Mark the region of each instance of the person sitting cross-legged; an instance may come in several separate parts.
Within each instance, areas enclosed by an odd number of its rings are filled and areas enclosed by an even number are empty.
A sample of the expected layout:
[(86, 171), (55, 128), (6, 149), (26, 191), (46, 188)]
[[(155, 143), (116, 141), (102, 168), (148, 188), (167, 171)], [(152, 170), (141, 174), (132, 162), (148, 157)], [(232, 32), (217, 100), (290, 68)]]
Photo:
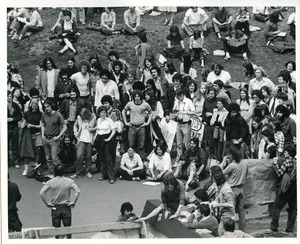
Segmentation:
[(142, 161), (140, 155), (136, 153), (135, 152), (133, 148), (129, 148), (127, 152), (128, 153), (123, 154), (120, 165), (120, 167), (117, 171), (119, 175), (120, 173), (120, 178), (123, 178), (130, 181), (134, 180), (135, 181), (140, 181), (140, 176), (142, 175), (144, 166)]

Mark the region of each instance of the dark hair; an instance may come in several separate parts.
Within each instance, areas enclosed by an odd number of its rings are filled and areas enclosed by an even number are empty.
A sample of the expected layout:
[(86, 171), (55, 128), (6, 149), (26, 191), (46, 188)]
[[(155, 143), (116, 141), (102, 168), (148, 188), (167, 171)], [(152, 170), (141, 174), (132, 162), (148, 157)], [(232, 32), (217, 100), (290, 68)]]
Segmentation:
[(65, 170), (63, 165), (61, 164), (57, 164), (59, 165), (55, 165), (54, 170), (54, 175), (57, 176), (63, 176), (65, 174)]
[(239, 149), (235, 146), (234, 145), (230, 146), (226, 151), (226, 154), (228, 154), (228, 153), (232, 155), (233, 159), (237, 162), (235, 163), (239, 163), (241, 159), (241, 155)]
[(275, 132), (280, 131), (282, 131), (281, 122), (280, 123), (279, 119), (272, 117), (271, 121), (270, 121), (273, 126), (274, 126)]
[(276, 110), (276, 113), (280, 112), (281, 113), (282, 113), (284, 118), (285, 118), (289, 117), (290, 113), (288, 109), (288, 108), (281, 104), (277, 106), (275, 110)]
[(213, 63), (211, 67), (211, 70), (214, 70), (215, 67), (217, 67), (221, 70), (225, 69), (224, 68), (221, 64), (217, 63)]
[(292, 64), (293, 68), (293, 70), (296, 70), (296, 66), (295, 62), (290, 60), (290, 62), (289, 60), (286, 64), (285, 62), (285, 65), (287, 68), (288, 64)]
[(147, 39), (146, 32), (138, 32), (137, 36), (141, 41), (143, 43), (147, 43), (148, 40)]
[(90, 72), (90, 62), (86, 60), (81, 60), (78, 65), (78, 70), (81, 71), (82, 66), (87, 66), (87, 72)]
[(201, 31), (197, 30), (195, 30), (194, 33), (194, 40), (196, 40), (200, 38), (201, 36)]
[(150, 99), (146, 101), (149, 105), (150, 105), (151, 109), (155, 109), (156, 105), (155, 107), (157, 100), (157, 96), (156, 98), (155, 91), (153, 89), (149, 89), (145, 91), (145, 96), (148, 95), (150, 96)]
[[(257, 116), (253, 116), (252, 121), (253, 123), (253, 121), (257, 123), (258, 123), (258, 128), (256, 129), (260, 129), (262, 125), (262, 121), (261, 117)], [(252, 131), (253, 131), (257, 130), (253, 128), (253, 125), (251, 125), (252, 127)]]
[[(263, 90), (266, 91), (266, 92), (270, 97), (271, 93), (270, 88), (267, 86), (262, 86), (260, 90), (262, 92)], [(262, 95), (263, 95), (264, 94), (262, 94)]]
[(184, 95), (184, 90), (180, 88), (177, 90), (176, 91), (176, 96), (179, 96)]
[(181, 85), (182, 83), (182, 75), (178, 73), (176, 73), (172, 78), (173, 83), (175, 79), (176, 80), (179, 80)]
[[(254, 114), (255, 116), (259, 116), (262, 120), (266, 115), (269, 115), (270, 114), (268, 106), (265, 104), (261, 104), (257, 105), (254, 109)], [(264, 114), (263, 116), (263, 112), (264, 110)]]
[(200, 204), (199, 208), (201, 215), (202, 213), (205, 217), (210, 215), (210, 208), (208, 204)]
[(187, 83), (187, 87), (188, 87), (192, 84), (194, 84), (195, 88), (195, 93), (197, 91), (198, 87), (196, 81), (192, 79), (190, 79)]
[(272, 23), (278, 23), (279, 21), (279, 15), (280, 15), (279, 11), (276, 11), (270, 14), (269, 15), (269, 21)]
[(70, 57), (66, 60), (69, 61), (71, 61), (75, 63), (75, 58), (74, 57)]
[(91, 66), (92, 68), (98, 70), (100, 72), (101, 72), (103, 68), (102, 67), (101, 63), (97, 61), (98, 62), (93, 63)]
[(135, 81), (137, 82), (134, 82), (132, 86), (133, 90), (137, 90), (141, 91), (145, 90), (145, 86), (143, 82), (139, 81)]
[(78, 90), (77, 86), (73, 85), (71, 85), (68, 90), (68, 93), (75, 92), (76, 93), (76, 97), (79, 98), (80, 94), (79, 89)]
[(160, 68), (156, 67), (158, 66), (153, 66), (152, 68), (151, 66), (150, 73), (152, 70), (156, 70), (158, 74), (159, 77), (161, 75), (161, 71)]
[(179, 32), (179, 27), (175, 25), (172, 25), (169, 30), (170, 34), (173, 32), (176, 32), (178, 36)]
[(125, 210), (126, 210), (130, 212), (133, 211), (133, 205), (129, 202), (124, 202), (121, 206), (121, 207), (120, 211), (123, 216), (125, 212)]
[(122, 71), (122, 68), (123, 66), (121, 61), (119, 60), (114, 60), (112, 63), (112, 69), (115, 70), (115, 67), (118, 66), (119, 66)]
[(265, 129), (261, 131), (261, 135), (264, 136), (266, 136), (270, 142), (275, 142), (274, 133), (274, 131), (273, 130), (268, 128), (269, 129)]
[(289, 71), (287, 70), (281, 70), (278, 76), (278, 77), (282, 77), (282, 78), (288, 85), (292, 80), (292, 79)]
[(237, 103), (233, 102), (235, 103), (230, 103), (227, 107), (228, 112), (231, 113), (233, 111), (235, 111), (239, 113), (240, 111), (240, 107)]
[(208, 94), (212, 91), (213, 91), (216, 97), (216, 92), (214, 88), (211, 86), (212, 87), (208, 87), (207, 90), (207, 94)]
[(175, 188), (179, 186), (179, 184), (177, 180), (173, 174), (174, 173), (172, 173), (168, 174), (165, 178), (164, 177), (163, 184), (166, 186), (170, 184), (174, 186)]
[(101, 78), (104, 74), (105, 75), (109, 78), (111, 78), (112, 74), (111, 73), (108, 69), (102, 69), (100, 72), (100, 76)]
[(251, 96), (253, 97), (255, 95), (261, 100), (263, 98), (262, 93), (260, 90), (256, 89), (254, 91), (253, 89)]
[(108, 57), (113, 56), (117, 57), (115, 58), (118, 59), (119, 59), (119, 54), (115, 51), (111, 51), (108, 53)]
[[(245, 92), (246, 96), (245, 99), (249, 106), (250, 104), (249, 98), (248, 89), (244, 87), (245, 88), (241, 88), (240, 90), (240, 94), (242, 91)], [(240, 101), (242, 101), (241, 95), (240, 97)]]
[(96, 61), (96, 62), (100, 62), (99, 56), (97, 54), (92, 54), (89, 58), (88, 60), (91, 64), (91, 62), (94, 58)]
[(190, 69), (193, 65), (190, 54), (186, 53), (182, 56), (183, 59), (184, 73), (189, 74)]
[(133, 90), (132, 97), (133, 101), (135, 97), (137, 95), (139, 95), (139, 96), (142, 101), (144, 99), (142, 91), (140, 90), (134, 89), (136, 90)]
[(217, 79), (219, 80), (215, 80), (213, 84), (215, 84), (219, 86), (220, 89), (221, 87), (221, 90), (224, 86), (224, 84), (221, 80)]
[(29, 90), (29, 93), (30, 97), (35, 96), (39, 96), (39, 90), (37, 88), (33, 87)]
[(69, 76), (68, 75), (67, 69), (61, 69), (59, 73), (59, 77), (61, 77), (65, 75)]
[(249, 62), (245, 62), (243, 65), (243, 67), (246, 69), (246, 73), (245, 74), (250, 77), (254, 77), (254, 69), (252, 63)]
[(146, 61), (149, 61), (151, 63), (151, 67), (154, 63), (154, 61), (152, 57), (148, 56), (146, 58), (145, 56), (144, 65), (146, 68)]
[(152, 88), (150, 88), (154, 91), (155, 95), (158, 91), (158, 90), (155, 85), (155, 83), (153, 79), (148, 79), (146, 82), (147, 85), (151, 85)]
[(44, 107), (45, 105), (49, 105), (53, 111), (55, 109), (55, 105), (51, 100), (47, 99), (46, 99), (44, 103)]
[(105, 95), (101, 98), (101, 102), (103, 105), (106, 101), (107, 102), (112, 106), (113, 106), (113, 100), (111, 96), (109, 95)]
[(225, 231), (234, 232), (235, 228), (235, 222), (232, 218), (228, 217), (226, 217), (225, 219), (224, 217), (223, 224)]
[(165, 64), (168, 68), (168, 72), (171, 74), (173, 74), (177, 71), (176, 70), (172, 61), (169, 61), (165, 62)]
[(107, 110), (106, 106), (100, 105), (102, 106), (99, 106), (97, 110), (97, 114), (100, 115), (100, 112), (105, 111), (107, 114)]
[(216, 172), (213, 177), (214, 177), (215, 181), (216, 181), (216, 185), (219, 186), (226, 182), (226, 178), (224, 174), (222, 173), (224, 172)]
[(198, 137), (194, 137), (190, 140), (193, 141), (195, 143), (197, 148), (199, 148), (199, 146), (200, 142)]
[(227, 104), (225, 98), (221, 97), (217, 97), (216, 102), (221, 102), (223, 106), (226, 106)]
[(277, 99), (282, 99), (280, 100), (287, 101), (288, 100), (288, 96), (286, 92), (280, 91), (282, 92), (278, 92)]
[(50, 57), (46, 57), (43, 61), (42, 69), (43, 68), (46, 72), (47, 68), (47, 62), (49, 61), (52, 65), (52, 66), (55, 70), (57, 67), (54, 62), (52, 58)]
[(214, 175), (216, 175), (218, 173), (222, 173), (222, 170), (219, 165), (215, 165), (210, 168), (210, 169), (212, 177), (214, 177)]
[(283, 152), (285, 151), (289, 152), (288, 153), (291, 157), (295, 157), (296, 155), (296, 148), (292, 145), (287, 145), (286, 147), (285, 145)]
[(92, 114), (89, 109), (85, 108), (82, 108), (80, 112), (80, 117), (84, 120), (86, 120), (91, 121), (92, 117)]
[(203, 189), (199, 189), (194, 192), (195, 197), (196, 197), (202, 201), (202, 202), (209, 201), (209, 197), (207, 192)]
[(164, 145), (163, 143), (158, 143), (155, 148), (154, 151), (154, 152), (157, 156), (157, 151), (159, 147), (162, 151), (162, 155), (164, 155), (167, 149)]
[(69, 16), (71, 19), (72, 14), (71, 11), (67, 10), (66, 10), (64, 11), (63, 12), (64, 17), (65, 16)]

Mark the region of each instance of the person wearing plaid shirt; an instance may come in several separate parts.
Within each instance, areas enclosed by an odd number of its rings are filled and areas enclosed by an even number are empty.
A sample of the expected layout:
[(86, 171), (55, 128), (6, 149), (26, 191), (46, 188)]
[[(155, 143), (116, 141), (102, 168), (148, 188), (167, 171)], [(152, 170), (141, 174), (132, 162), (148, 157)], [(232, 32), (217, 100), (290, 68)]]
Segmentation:
[(284, 154), (285, 160), (281, 163), (277, 162), (277, 160), (274, 161), (273, 167), (278, 177), (282, 178), (284, 173), (288, 173), (291, 178), (291, 185), (287, 191), (283, 193), (282, 192), (277, 194), (273, 207), (271, 217), (272, 217), (270, 230), (274, 232), (278, 232), (280, 212), (284, 206), (288, 203), (288, 218), (286, 227), (285, 232), (293, 232), (295, 224), (296, 217), (297, 211), (297, 189), (296, 178), (292, 177), (292, 172), (297, 172), (293, 170), (296, 168), (296, 158), (295, 160), (296, 151), (295, 147), (291, 145), (287, 145), (289, 146), (284, 147)]

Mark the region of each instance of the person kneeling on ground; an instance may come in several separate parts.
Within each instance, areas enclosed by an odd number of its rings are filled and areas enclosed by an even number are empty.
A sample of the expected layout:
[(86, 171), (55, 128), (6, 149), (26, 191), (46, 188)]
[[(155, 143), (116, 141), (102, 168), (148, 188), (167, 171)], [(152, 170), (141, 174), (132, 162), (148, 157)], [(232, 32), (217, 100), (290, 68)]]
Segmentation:
[(136, 214), (132, 212), (133, 210), (133, 205), (129, 202), (124, 202), (121, 206), (120, 213), (121, 211), (121, 214), (116, 221), (117, 222), (134, 221), (138, 218), (137, 217)]
[(223, 224), (225, 231), (225, 232), (222, 236), (222, 238), (252, 238), (254, 237), (249, 234), (242, 232), (244, 231), (239, 230), (235, 230), (235, 223), (233, 219), (228, 217), (224, 219)]
[(140, 181), (140, 176), (142, 175), (144, 166), (142, 161), (140, 155), (134, 152), (134, 149), (130, 148), (129, 148), (127, 152), (128, 153), (123, 154), (120, 165), (120, 168), (116, 171), (120, 174), (120, 178), (123, 178), (130, 181), (134, 180), (135, 181)]

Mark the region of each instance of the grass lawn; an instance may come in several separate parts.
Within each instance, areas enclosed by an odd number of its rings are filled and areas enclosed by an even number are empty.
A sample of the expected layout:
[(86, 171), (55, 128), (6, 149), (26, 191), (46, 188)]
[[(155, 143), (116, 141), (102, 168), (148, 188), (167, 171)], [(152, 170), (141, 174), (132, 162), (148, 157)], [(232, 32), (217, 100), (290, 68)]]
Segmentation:
[[(51, 34), (50, 29), (54, 24), (58, 15), (59, 9), (44, 8), (40, 12), (45, 29), (44, 30), (25, 39), (20, 42), (8, 39), (7, 49), (8, 55), (8, 62), (15, 61), (19, 62), (19, 71), (23, 78), (25, 85), (25, 90), (28, 91), (34, 84), (36, 73), (36, 65), (41, 64), (44, 58), (48, 56), (52, 57), (59, 69), (67, 66), (67, 58), (73, 55), (72, 51), (68, 50), (63, 56), (59, 56), (57, 52), (62, 48), (56, 40), (48, 40)], [(138, 38), (135, 36), (117, 35), (107, 36), (102, 35), (98, 32), (86, 29), (87, 24), (92, 21), (95, 22), (100, 22), (100, 14), (95, 15), (89, 10), (86, 19), (86, 25), (78, 24), (79, 30), (81, 35), (75, 46), (79, 54), (74, 58), (78, 61), (84, 59), (88, 59), (90, 55), (96, 53), (100, 58), (102, 67), (107, 67), (108, 63), (107, 54), (110, 50), (115, 50), (119, 52), (120, 57), (128, 61), (134, 69), (137, 65), (137, 59), (135, 55), (134, 47), (138, 44)], [(277, 83), (277, 76), (280, 70), (285, 68), (284, 63), (290, 60), (295, 60), (295, 55), (274, 53), (270, 48), (266, 47), (266, 42), (263, 31), (266, 27), (266, 24), (258, 22), (251, 18), (250, 25), (259, 26), (263, 30), (253, 33), (249, 41), (249, 48), (251, 52), (250, 61), (258, 65), (262, 65), (273, 82)], [(205, 63), (209, 68), (213, 62), (218, 62), (223, 64), (225, 69), (231, 74), (233, 81), (239, 81), (243, 80), (242, 71), (243, 58), (239, 57), (232, 57), (229, 62), (223, 63), (223, 57), (212, 56), (213, 50), (223, 49), (222, 43), (218, 42), (215, 33), (211, 31), (205, 39), (204, 47), (209, 51), (210, 55), (206, 55)], [(166, 37), (169, 32), (169, 27), (162, 25), (164, 18), (163, 14), (156, 16), (152, 16), (146, 14), (141, 17), (141, 24), (146, 27), (148, 40), (154, 53), (161, 53), (163, 48), (167, 46)], [(284, 17), (283, 21), (279, 23), (279, 28), (283, 31), (288, 32), (287, 40), (291, 44), (295, 43), (289, 35), (289, 29), (286, 22), (293, 9), (289, 8), (287, 12), (283, 12)], [(174, 19), (176, 25), (181, 26), (187, 7), (179, 7)], [(121, 6), (120, 8), (114, 8), (117, 18), (117, 23), (123, 23), (123, 12), (127, 9)], [(201, 82), (201, 68), (198, 62), (195, 66), (198, 76), (197, 80)], [(233, 99), (236, 100), (238, 95), (238, 90), (232, 91)], [(229, 8), (234, 17), (238, 7)], [(180, 60), (174, 60), (175, 67), (179, 70)], [(188, 38), (185, 38), (185, 47), (188, 48)], [(205, 9), (209, 17), (212, 12)], [(250, 13), (252, 12), (252, 8), (250, 8)]]

